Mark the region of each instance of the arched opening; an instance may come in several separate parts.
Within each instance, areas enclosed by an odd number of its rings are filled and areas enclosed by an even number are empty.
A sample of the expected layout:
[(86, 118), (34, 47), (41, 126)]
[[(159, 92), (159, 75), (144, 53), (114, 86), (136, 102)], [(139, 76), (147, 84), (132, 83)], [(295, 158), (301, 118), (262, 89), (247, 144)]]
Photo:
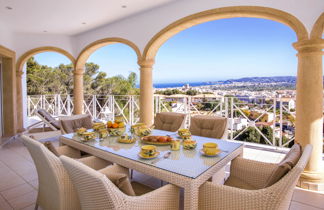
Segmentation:
[(80, 69), (84, 68), (86, 62), (91, 54), (100, 48), (111, 44), (120, 43), (127, 45), (132, 48), (135, 52), (137, 56), (137, 59), (140, 60), (141, 58), (141, 53), (138, 47), (133, 43), (132, 42), (122, 38), (106, 38), (94, 42), (85, 47), (81, 52), (78, 57), (76, 63), (76, 69)]
[(257, 18), (231, 18), (212, 21), (193, 26), (180, 32), (172, 37), (161, 46), (155, 58), (154, 75), (154, 83), (163, 82), (155, 87), (159, 100), (160, 110), (155, 111), (174, 111), (188, 114), (188, 127), (191, 117), (198, 114), (223, 116), (229, 118), (229, 139), (278, 146), (287, 146), (294, 140), (295, 98), (295, 91), (297, 62), (296, 53), (291, 44), (296, 42), (296, 34), (289, 27), (274, 21)]
[(105, 120), (112, 120), (115, 115), (122, 115), (127, 123), (134, 123), (138, 121), (138, 115), (139, 111), (138, 106), (138, 94), (139, 92), (136, 86), (138, 75), (138, 67), (137, 63), (140, 58), (140, 53), (137, 47), (129, 41), (115, 38), (111, 38), (95, 42), (95, 43), (88, 46), (80, 55), (76, 65), (78, 69), (82, 69), (83, 75), (83, 90), (84, 95), (83, 112), (91, 115), (93, 118)]
[[(24, 54), (18, 59), (16, 67), (17, 75), (17, 84), (18, 120), (18, 125), (20, 129), (26, 128), (29, 124), (27, 116), (31, 117), (35, 115), (34, 111), (38, 108), (44, 108), (52, 114), (55, 115), (60, 115), (63, 110), (57, 110), (52, 103), (58, 102), (56, 96), (51, 95), (58, 91), (51, 88), (46, 90), (46, 86), (55, 84), (44, 80), (49, 79), (55, 79), (51, 77), (49, 78), (44, 74), (51, 74), (56, 77), (59, 76), (57, 72), (66, 70), (67, 80), (73, 80), (72, 73), (74, 68), (75, 60), (71, 54), (62, 49), (54, 47), (41, 47), (29, 51)], [(30, 77), (35, 74), (33, 79), (29, 78), (28, 83), (34, 87), (27, 88), (27, 69), (31, 70), (32, 68), (36, 68), (35, 72), (30, 72)], [(27, 97), (28, 92), (31, 94), (37, 94), (37, 96)], [(26, 67), (28, 60), (33, 66)], [(39, 59), (34, 60), (29, 60), (37, 56)], [(63, 80), (57, 78), (56, 82), (60, 82)], [(37, 78), (43, 78), (38, 81)], [(63, 66), (59, 66), (63, 62)], [(38, 62), (40, 58), (41, 63)], [(69, 114), (68, 112), (63, 114)], [(49, 96), (44, 96), (49, 94)]]
[(154, 36), (149, 42), (146, 46), (143, 53), (143, 59), (149, 60), (154, 59), (157, 52), (160, 46), (171, 37), (180, 32), (195, 25), (206, 22), (214, 20), (230, 18), (241, 17), (250, 17), (267, 19), (279, 22), (289, 26), (296, 32), (298, 42), (299, 41), (308, 39), (308, 33), (304, 25), (295, 17), (290, 14), (276, 9), (264, 7), (250, 6), (236, 6), (234, 7), (228, 7), (220, 8), (209, 10), (191, 15), (181, 19), (169, 25)]
[[(156, 55), (160, 48), (166, 41), (180, 32), (193, 26), (215, 20), (234, 18), (259, 18), (268, 20), (272, 20), (283, 24), (289, 26), (296, 33), (297, 41), (308, 40), (308, 33), (304, 26), (298, 19), (291, 15), (285, 12), (278, 10), (270, 8), (262, 7), (238, 6), (239, 7), (232, 7), (220, 8), (206, 11), (191, 15), (187, 17), (181, 19), (171, 24), (162, 30), (152, 38), (145, 48), (143, 55), (143, 60), (152, 60), (158, 63)], [(274, 141), (266, 143), (274, 145), (277, 143)]]

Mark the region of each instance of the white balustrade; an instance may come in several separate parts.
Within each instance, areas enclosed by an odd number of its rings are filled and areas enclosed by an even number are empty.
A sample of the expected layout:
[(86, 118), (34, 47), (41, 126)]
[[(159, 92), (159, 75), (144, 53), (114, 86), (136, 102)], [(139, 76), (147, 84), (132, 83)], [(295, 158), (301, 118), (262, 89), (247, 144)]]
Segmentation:
[[(268, 99), (255, 97), (256, 98), (246, 97), (204, 97), (186, 96), (182, 97), (164, 96), (155, 96), (154, 101), (154, 109), (155, 113), (162, 112), (178, 112), (188, 114), (186, 126), (190, 127), (190, 117), (197, 115), (215, 115), (229, 118), (229, 134), (228, 138), (232, 140), (238, 140), (243, 133), (251, 128), (263, 139), (263, 143), (274, 146), (284, 147), (294, 140), (294, 125), (295, 113), (290, 103), (285, 102), (280, 98), (272, 98)], [(139, 120), (139, 96), (135, 95), (84, 95), (84, 113), (90, 114), (93, 119), (106, 120), (113, 120), (115, 115), (122, 115), (126, 123), (131, 124), (136, 124)], [(28, 117), (34, 116), (37, 109), (44, 109), (54, 116), (64, 116), (72, 115), (73, 111), (73, 96), (56, 94), (58, 95), (29, 95), (27, 103), (28, 105)], [(261, 130), (264, 126), (268, 126), (272, 128), (271, 134)], [(253, 115), (257, 113), (257, 116), (252, 117), (247, 114)]]

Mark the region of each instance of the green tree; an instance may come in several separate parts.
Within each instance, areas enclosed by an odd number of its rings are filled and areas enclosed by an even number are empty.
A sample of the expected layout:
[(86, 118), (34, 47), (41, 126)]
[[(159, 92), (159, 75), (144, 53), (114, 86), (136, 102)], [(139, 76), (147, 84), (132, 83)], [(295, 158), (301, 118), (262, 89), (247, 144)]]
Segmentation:
[[(62, 94), (73, 94), (73, 64), (64, 65), (66, 64), (61, 64), (57, 67), (53, 68), (45, 65), (40, 65), (32, 56), (27, 62), (27, 91), (28, 95), (33, 95), (40, 94), (38, 95), (55, 94), (59, 93)], [(128, 95), (139, 94), (139, 90), (136, 87), (137, 77), (136, 73), (132, 72), (126, 78), (120, 75), (112, 77), (108, 77), (106, 73), (99, 71), (100, 66), (94, 63), (86, 63), (84, 75), (84, 91), (85, 95), (89, 95), (93, 94), (100, 95), (107, 95), (111, 94), (118, 95)]]

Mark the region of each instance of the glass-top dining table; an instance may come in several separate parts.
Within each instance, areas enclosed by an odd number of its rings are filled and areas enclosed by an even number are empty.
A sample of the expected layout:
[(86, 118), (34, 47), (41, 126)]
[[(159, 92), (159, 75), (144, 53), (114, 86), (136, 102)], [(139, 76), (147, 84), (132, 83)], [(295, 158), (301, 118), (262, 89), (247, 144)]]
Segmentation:
[[(91, 140), (86, 142), (82, 141), (80, 137), (74, 134), (65, 134), (60, 137), (60, 142), (90, 154), (120, 165), (157, 178), (178, 186), (184, 189), (184, 209), (198, 209), (199, 186), (211, 178), (218, 172), (228, 163), (236, 157), (242, 155), (243, 151), (243, 144), (229, 141), (203, 137), (199, 136), (192, 136), (192, 139), (197, 141), (197, 147), (193, 150), (186, 150), (181, 147), (179, 151), (171, 151), (169, 145), (157, 146), (157, 150), (161, 153), (156, 159), (143, 159), (137, 155), (144, 144), (139, 140), (132, 144), (118, 143), (118, 137), (114, 137), (110, 136), (103, 139), (99, 139)], [(221, 152), (214, 157), (209, 157), (202, 155), (200, 151), (206, 142), (216, 142)], [(168, 135), (176, 139), (178, 134), (171, 132), (154, 129), (151, 135), (163, 136)], [(128, 134), (131, 135), (129, 129), (127, 129)], [(170, 155), (164, 155), (170, 151)]]

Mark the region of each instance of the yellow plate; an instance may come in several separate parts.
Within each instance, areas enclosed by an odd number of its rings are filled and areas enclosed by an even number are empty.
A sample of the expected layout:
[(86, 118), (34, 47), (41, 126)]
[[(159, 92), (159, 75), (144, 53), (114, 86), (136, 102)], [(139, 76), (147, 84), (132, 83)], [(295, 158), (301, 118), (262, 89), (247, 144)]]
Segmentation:
[(127, 139), (128, 140), (124, 140), (118, 139), (119, 144), (120, 143), (129, 144), (135, 143), (134, 142), (137, 140), (133, 139), (131, 141)]
[(150, 157), (145, 157), (141, 155), (143, 154), (139, 153), (138, 152), (138, 156), (143, 159), (153, 159), (159, 156), (160, 152), (157, 151), (154, 156)]
[(153, 145), (162, 145), (162, 146), (166, 145), (170, 145), (172, 143), (170, 142), (154, 142), (141, 140), (142, 142), (143, 143)]
[(222, 152), (219, 148), (218, 151), (215, 153), (217, 154), (211, 155), (204, 154), (206, 153), (202, 150), (204, 149), (201, 149), (199, 150), (202, 155), (209, 157), (214, 157), (221, 153)]

